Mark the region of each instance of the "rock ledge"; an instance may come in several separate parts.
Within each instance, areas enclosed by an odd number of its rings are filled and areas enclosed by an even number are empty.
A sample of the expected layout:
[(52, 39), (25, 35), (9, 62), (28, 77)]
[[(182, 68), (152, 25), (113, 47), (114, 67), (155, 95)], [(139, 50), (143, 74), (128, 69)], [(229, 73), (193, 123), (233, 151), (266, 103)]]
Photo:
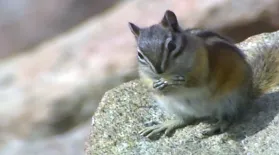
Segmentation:
[[(276, 89), (260, 98), (255, 104), (260, 108), (258, 112), (247, 117), (247, 119), (239, 124), (235, 125), (226, 133), (202, 139), (198, 136), (201, 130), (205, 128), (208, 124), (202, 123), (190, 126), (176, 132), (172, 138), (164, 137), (157, 141), (151, 141), (140, 136), (138, 133), (148, 122), (153, 121), (161, 122), (170, 117), (158, 108), (154, 102), (150, 97), (146, 88), (137, 80), (135, 80), (124, 84), (107, 92), (104, 96), (93, 118), (90, 137), (86, 145), (86, 155), (102, 155), (106, 154), (113, 155), (149, 155), (158, 154), (162, 155), (177, 154), (258, 154), (268, 154), (270, 155), (279, 154), (279, 94)], [(251, 37), (238, 45), (248, 56), (248, 58), (252, 58), (254, 52), (265, 47), (270, 48), (274, 45), (279, 45), (279, 31), (272, 33), (265, 33)]]

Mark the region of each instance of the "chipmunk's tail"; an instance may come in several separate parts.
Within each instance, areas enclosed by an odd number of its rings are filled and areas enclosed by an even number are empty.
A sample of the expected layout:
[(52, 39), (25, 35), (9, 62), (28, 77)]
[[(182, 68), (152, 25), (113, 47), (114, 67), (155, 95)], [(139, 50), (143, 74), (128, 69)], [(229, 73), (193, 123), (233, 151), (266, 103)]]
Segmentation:
[(279, 84), (279, 43), (277, 40), (275, 44), (269, 45), (260, 45), (259, 49), (260, 49), (256, 54), (255, 58), (250, 63), (252, 67), (253, 71), (253, 88), (254, 86), (253, 93), (253, 97), (257, 98), (271, 89)]

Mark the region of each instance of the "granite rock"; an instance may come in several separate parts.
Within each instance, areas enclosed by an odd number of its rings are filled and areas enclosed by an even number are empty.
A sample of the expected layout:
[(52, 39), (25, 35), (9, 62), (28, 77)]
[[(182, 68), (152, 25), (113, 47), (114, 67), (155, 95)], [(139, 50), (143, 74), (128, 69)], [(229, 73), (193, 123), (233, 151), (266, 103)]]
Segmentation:
[[(139, 80), (133, 80), (109, 91), (105, 94), (92, 120), (92, 124), (89, 138), (86, 144), (86, 155), (100, 155), (104, 154), (117, 155), (149, 155), (158, 154), (162, 155), (177, 154), (243, 154), (247, 154), (260, 155), (265, 154), (274, 155), (279, 153), (279, 100), (278, 87), (274, 89), (261, 97), (255, 102), (253, 107), (241, 122), (233, 125), (228, 132), (218, 135), (206, 138), (202, 138), (200, 132), (209, 125), (203, 122), (195, 125), (191, 125), (176, 131), (172, 137), (163, 137), (156, 141), (148, 140), (137, 133), (146, 125), (156, 122), (160, 123), (172, 117), (159, 108), (149, 94), (148, 91)], [(251, 37), (237, 45), (246, 53), (249, 61), (253, 56), (254, 52), (258, 50), (268, 50), (272, 48), (278, 48), (279, 42), (279, 31), (271, 33), (265, 33)]]
[[(58, 33), (74, 25), (77, 21), (72, 14), (80, 14), (80, 9), (88, 16), (96, 10), (89, 5), (79, 7), (83, 1), (92, 4), (98, 1), (81, 0), (76, 6), (77, 0), (50, 1), (46, 2), (31, 0), (26, 0), (21, 2), (32, 1), (31, 6), (40, 5), (46, 9), (39, 9), (41, 14), (28, 8), (31, 14), (24, 16), (27, 20), (21, 24), (15, 22), (8, 26), (4, 24), (4, 28), (8, 28), (9, 32), (1, 29), (0, 43), (1, 51), (8, 52), (26, 47), (26, 41), (33, 45), (39, 42), (43, 36), (58, 36), (31, 49), (25, 50), (18, 50), (20, 54), (2, 59), (0, 63), (0, 100), (1, 104), (0, 113), (0, 147), (18, 153), (16, 149), (23, 153), (25, 148), (30, 152), (47, 152), (55, 149), (51, 147), (43, 147), (51, 144), (56, 145), (55, 140), (79, 125), (84, 124), (93, 114), (104, 92), (126, 81), (133, 79), (137, 76), (136, 67), (136, 54), (134, 38), (127, 26), (128, 21), (133, 22), (143, 27), (158, 22), (167, 8), (175, 11), (183, 27), (202, 27), (215, 30), (239, 40), (256, 33), (273, 31), (278, 28), (278, 0), (245, 0), (241, 1), (225, 0), (214, 0), (210, 1), (196, 0), (189, 0), (185, 1), (177, 0), (170, 1), (166, 0), (155, 1), (139, 0), (123, 1), (110, 9), (91, 18), (63, 34)], [(66, 148), (73, 143), (78, 147), (82, 142), (68, 135), (69, 139), (65, 140), (64, 147), (60, 144), (60, 149)], [(21, 5), (10, 5), (16, 0), (4, 1), (0, 0), (0, 4), (7, 3), (12, 9)], [(56, 24), (65, 26), (57, 31), (52, 25), (52, 20)], [(13, 21), (4, 14), (0, 14), (0, 20)], [(13, 147), (14, 141), (22, 141), (22, 147)], [(64, 11), (73, 13), (68, 15), (69, 20), (63, 20)], [(4, 8), (0, 12), (11, 8), (0, 5)], [(47, 16), (50, 18), (40, 18), (40, 16)], [(76, 21), (70, 24), (66, 21)], [(38, 142), (43, 145), (33, 145)], [(12, 37), (8, 37), (11, 31)], [(104, 3), (112, 0), (105, 0)], [(73, 130), (72, 135), (77, 130)], [(48, 138), (53, 137), (53, 141)], [(20, 15), (16, 17), (24, 17)]]

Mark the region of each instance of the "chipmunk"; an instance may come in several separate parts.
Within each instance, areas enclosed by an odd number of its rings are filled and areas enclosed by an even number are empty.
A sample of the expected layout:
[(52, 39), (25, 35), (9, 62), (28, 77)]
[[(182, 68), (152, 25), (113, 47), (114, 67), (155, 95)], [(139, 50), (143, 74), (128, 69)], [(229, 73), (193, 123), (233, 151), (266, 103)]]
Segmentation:
[(189, 29), (183, 30), (180, 26), (174, 12), (167, 10), (159, 23), (143, 28), (141, 28), (129, 21), (129, 27), (135, 38), (137, 45), (138, 68), (141, 81), (153, 91), (152, 95), (159, 104), (168, 112), (175, 115), (176, 119), (168, 121), (164, 123), (148, 127), (140, 131), (140, 134), (149, 138), (161, 133), (169, 137), (176, 129), (185, 127), (200, 118), (207, 117), (217, 119), (217, 123), (213, 124), (210, 128), (200, 132), (204, 135), (209, 136), (225, 132), (246, 110), (253, 100), (257, 98), (279, 83), (279, 49), (260, 52), (251, 63), (247, 61), (243, 52), (229, 39), (213, 31), (198, 29)]

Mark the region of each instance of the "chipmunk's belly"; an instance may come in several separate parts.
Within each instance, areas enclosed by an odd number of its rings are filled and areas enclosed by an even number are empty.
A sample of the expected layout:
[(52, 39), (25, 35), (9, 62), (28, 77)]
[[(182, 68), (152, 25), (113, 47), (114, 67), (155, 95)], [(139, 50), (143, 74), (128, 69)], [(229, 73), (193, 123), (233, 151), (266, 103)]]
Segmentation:
[(199, 94), (194, 94), (196, 95), (191, 94), (185, 95), (186, 94), (164, 95), (155, 95), (156, 100), (159, 104), (161, 106), (167, 111), (171, 114), (174, 114), (180, 117), (186, 117), (190, 115), (191, 116), (198, 117), (211, 116), (214, 111), (216, 110), (214, 106), (217, 103), (209, 103), (209, 98), (207, 94), (208, 93), (201, 93), (199, 90)]

